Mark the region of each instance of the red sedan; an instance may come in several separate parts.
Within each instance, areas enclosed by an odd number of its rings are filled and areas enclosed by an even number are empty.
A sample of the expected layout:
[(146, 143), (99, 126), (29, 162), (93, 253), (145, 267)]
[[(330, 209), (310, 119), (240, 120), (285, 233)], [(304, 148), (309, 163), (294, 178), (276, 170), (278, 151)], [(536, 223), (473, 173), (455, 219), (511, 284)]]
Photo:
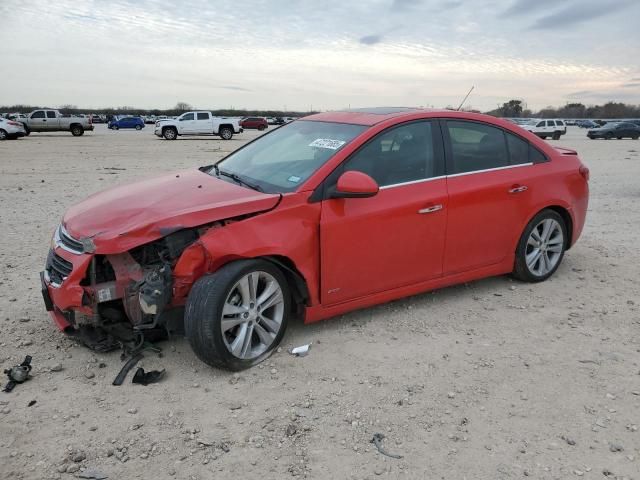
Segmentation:
[(262, 361), (279, 345), (290, 317), (301, 314), (307, 323), (448, 285), (509, 273), (526, 282), (544, 281), (556, 271), (565, 253), (580, 237), (587, 212), (589, 171), (572, 150), (554, 147), (511, 123), (487, 116), (462, 112), (407, 109), (372, 109), (311, 115), (258, 138), (214, 165), (158, 177), (98, 193), (69, 209), (56, 232), (42, 277), (44, 301), (57, 325), (64, 330), (91, 328), (113, 332), (115, 325), (129, 325), (136, 332), (151, 331), (179, 319), (196, 354), (208, 364), (238, 370)]

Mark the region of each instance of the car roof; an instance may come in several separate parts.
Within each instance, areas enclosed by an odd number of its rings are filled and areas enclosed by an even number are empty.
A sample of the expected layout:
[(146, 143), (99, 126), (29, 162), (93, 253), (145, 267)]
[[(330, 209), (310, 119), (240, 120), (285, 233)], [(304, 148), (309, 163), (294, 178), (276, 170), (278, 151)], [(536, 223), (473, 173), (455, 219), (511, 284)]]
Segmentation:
[(307, 121), (317, 121), (341, 123), (354, 124), (368, 126), (372, 126), (391, 119), (396, 119), (400, 120), (405, 116), (407, 119), (419, 117), (451, 117), (474, 120), (484, 120), (491, 119), (495, 122), (496, 118), (482, 114), (445, 109), (430, 109), (399, 107), (379, 107), (377, 108), (351, 109), (350, 110), (327, 112), (315, 114), (301, 118), (300, 120)]

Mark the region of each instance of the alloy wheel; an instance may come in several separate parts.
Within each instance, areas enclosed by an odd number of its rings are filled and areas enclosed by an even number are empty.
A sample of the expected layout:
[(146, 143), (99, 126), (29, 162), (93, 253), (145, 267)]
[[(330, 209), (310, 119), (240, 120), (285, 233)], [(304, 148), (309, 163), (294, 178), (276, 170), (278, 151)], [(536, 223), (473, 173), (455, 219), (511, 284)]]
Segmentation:
[(221, 327), (225, 346), (232, 355), (238, 358), (246, 360), (256, 358), (269, 349), (278, 335), (284, 318), (285, 306), (282, 288), (276, 279), (269, 273), (262, 271), (254, 271), (243, 276), (231, 289), (225, 301), (222, 311)]
[(539, 277), (546, 275), (554, 269), (559, 261), (562, 255), (564, 247), (564, 234), (561, 226), (555, 219), (547, 218), (538, 223), (532, 230), (528, 239), (525, 252), (527, 267), (531, 273)]

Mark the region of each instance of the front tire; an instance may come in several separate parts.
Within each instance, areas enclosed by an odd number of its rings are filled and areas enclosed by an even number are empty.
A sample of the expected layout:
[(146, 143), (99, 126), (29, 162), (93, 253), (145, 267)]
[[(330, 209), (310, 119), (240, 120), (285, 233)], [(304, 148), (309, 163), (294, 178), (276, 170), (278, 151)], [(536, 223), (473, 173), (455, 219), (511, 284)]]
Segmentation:
[(173, 128), (165, 128), (163, 131), (163, 137), (168, 140), (175, 140), (177, 137), (177, 130)]
[(189, 295), (185, 310), (185, 333), (194, 352), (203, 361), (212, 366), (237, 371), (245, 369), (260, 363), (271, 355), (282, 339), (291, 313), (291, 297), (286, 279), (278, 267), (268, 261), (251, 259), (232, 262), (214, 273), (204, 276), (195, 283)]
[(266, 130), (264, 129), (267, 128), (263, 125), (259, 125), (257, 129), (260, 131)]
[(26, 124), (22, 124), (24, 125), (25, 132), (25, 136), (29, 136), (31, 132), (31, 131), (27, 125)]
[(230, 128), (226, 127), (225, 127), (221, 129), (219, 133), (220, 137), (225, 140), (231, 140), (233, 136), (233, 132)]
[(546, 209), (538, 213), (528, 224), (521, 237), (516, 250), (515, 261), (513, 276), (521, 281), (530, 282), (539, 282), (548, 279), (558, 268), (563, 258), (567, 245), (568, 236), (565, 222), (561, 215), (554, 210)]
[(4, 129), (0, 129), (0, 141), (6, 140), (8, 138), (8, 134)]

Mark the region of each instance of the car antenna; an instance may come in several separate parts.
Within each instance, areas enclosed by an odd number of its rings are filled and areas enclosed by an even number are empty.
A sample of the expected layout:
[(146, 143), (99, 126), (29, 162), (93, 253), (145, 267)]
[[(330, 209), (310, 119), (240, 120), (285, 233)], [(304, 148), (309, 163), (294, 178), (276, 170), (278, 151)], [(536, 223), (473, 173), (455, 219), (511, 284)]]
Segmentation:
[(460, 110), (467, 99), (471, 93), (474, 89), (476, 87), (472, 86), (471, 88), (460, 104), (458, 108), (455, 110), (459, 111), (461, 111)]

